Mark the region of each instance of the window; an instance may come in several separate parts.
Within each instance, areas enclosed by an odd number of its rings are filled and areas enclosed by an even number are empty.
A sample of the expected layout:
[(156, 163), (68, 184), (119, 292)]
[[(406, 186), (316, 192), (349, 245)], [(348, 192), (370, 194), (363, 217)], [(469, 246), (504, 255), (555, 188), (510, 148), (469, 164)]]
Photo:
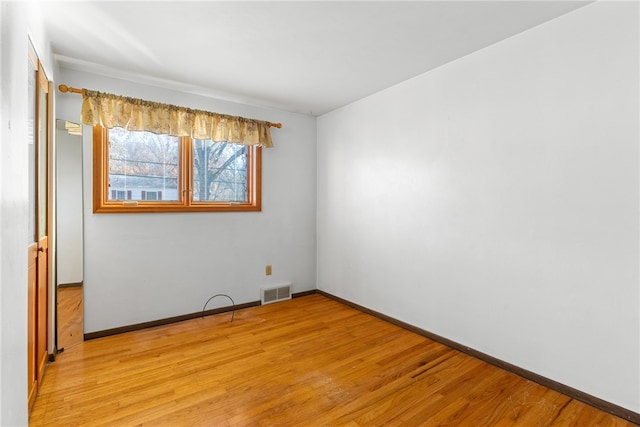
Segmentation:
[(93, 136), (94, 161), (93, 168), (93, 204), (95, 213), (210, 211), (261, 211), (261, 147), (161, 135), (143, 131), (128, 131), (122, 128), (107, 129), (95, 125)]
[(144, 200), (154, 200), (152, 201), (162, 200), (162, 191), (143, 191), (145, 190), (141, 191), (141, 199)]
[(130, 190), (124, 191), (126, 190), (118, 190), (112, 189), (111, 192), (111, 200), (131, 200), (132, 196), (132, 191)]

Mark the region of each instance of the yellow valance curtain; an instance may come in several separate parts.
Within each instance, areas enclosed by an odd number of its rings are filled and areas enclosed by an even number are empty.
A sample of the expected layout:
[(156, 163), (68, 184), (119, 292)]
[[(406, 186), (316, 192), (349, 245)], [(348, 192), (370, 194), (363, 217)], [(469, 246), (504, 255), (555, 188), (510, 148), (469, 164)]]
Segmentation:
[(83, 99), (81, 118), (82, 123), (93, 126), (100, 125), (107, 128), (120, 127), (133, 131), (147, 131), (159, 134), (167, 134), (175, 136), (187, 136), (197, 139), (208, 139), (218, 142), (226, 142), (267, 147), (273, 147), (270, 130), (270, 126), (275, 125), (269, 122), (221, 114), (115, 95), (84, 89), (82, 93)]

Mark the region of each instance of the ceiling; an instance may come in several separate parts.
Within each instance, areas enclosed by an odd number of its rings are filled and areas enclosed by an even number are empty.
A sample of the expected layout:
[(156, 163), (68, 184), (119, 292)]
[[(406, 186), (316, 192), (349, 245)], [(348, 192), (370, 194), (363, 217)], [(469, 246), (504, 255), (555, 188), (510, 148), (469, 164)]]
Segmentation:
[(40, 4), (54, 53), (61, 66), (243, 103), (312, 115), (322, 114), (435, 68), (566, 13), (589, 3), (578, 1), (475, 1), (284, 1), (233, 2), (201, 1), (194, 2), (178, 1), (105, 2), (47, 1)]

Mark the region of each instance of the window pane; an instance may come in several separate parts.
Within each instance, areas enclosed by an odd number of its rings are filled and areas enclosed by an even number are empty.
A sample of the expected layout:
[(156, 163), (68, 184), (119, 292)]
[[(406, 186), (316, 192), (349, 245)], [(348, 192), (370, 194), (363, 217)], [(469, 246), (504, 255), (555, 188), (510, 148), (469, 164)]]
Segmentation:
[(179, 201), (178, 187), (179, 167), (179, 138), (167, 135), (160, 135), (149, 132), (139, 131), (130, 131), (120, 128), (109, 129), (109, 200), (148, 200)]
[(235, 144), (213, 142), (209, 140), (193, 140), (193, 202), (248, 202), (247, 187), (247, 146)]

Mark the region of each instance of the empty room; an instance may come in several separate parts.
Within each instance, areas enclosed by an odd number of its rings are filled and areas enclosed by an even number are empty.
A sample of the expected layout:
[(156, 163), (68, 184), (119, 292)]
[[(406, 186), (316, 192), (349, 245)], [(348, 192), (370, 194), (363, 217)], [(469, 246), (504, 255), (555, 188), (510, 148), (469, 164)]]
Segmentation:
[(640, 4), (637, 0), (561, 1), (1, 1), (0, 6), (0, 426), (264, 426), (268, 425), (535, 426), (640, 426)]

